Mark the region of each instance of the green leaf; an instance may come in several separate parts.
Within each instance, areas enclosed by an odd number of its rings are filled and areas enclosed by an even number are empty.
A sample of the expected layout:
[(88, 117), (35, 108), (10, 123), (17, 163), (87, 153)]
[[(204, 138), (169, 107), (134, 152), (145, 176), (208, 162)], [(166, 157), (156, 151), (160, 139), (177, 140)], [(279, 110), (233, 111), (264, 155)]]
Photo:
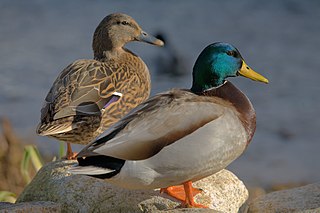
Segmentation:
[(42, 159), (38, 150), (35, 146), (31, 145), (27, 145), (26, 147), (25, 145), (24, 151), (23, 158), (21, 162), (21, 172), (24, 179), (26, 183), (29, 183), (31, 181), (30, 168), (29, 166), (31, 162), (35, 170), (37, 171), (43, 166)]
[(60, 159), (65, 156), (65, 143), (64, 142), (60, 142), (59, 149), (59, 159)]
[(20, 169), (22, 175), (25, 182), (28, 183), (31, 181), (31, 178), (29, 174), (29, 168), (30, 154), (27, 150), (26, 147), (24, 150), (23, 157), (21, 162)]
[(16, 199), (16, 195), (14, 193), (7, 191), (0, 191), (0, 202), (6, 202), (15, 203)]

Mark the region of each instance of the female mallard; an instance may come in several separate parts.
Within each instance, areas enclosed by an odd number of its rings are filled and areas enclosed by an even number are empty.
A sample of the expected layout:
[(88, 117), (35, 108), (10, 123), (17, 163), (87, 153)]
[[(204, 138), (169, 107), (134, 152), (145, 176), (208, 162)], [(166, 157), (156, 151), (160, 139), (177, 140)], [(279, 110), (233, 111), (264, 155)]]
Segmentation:
[(124, 48), (125, 44), (131, 41), (140, 41), (160, 46), (164, 45), (162, 41), (151, 36), (143, 31), (133, 18), (124, 14), (117, 13), (109, 15), (103, 19), (96, 29), (93, 37), (93, 41), (92, 45), (94, 53), (94, 59), (84, 59), (75, 61), (63, 70), (53, 84), (45, 100), (44, 106), (41, 111), (41, 121), (37, 129), (37, 134), (53, 137), (68, 143), (67, 156), (69, 160), (73, 154), (69, 143), (87, 144), (136, 106), (148, 98), (150, 93), (150, 77), (148, 69), (144, 62), (136, 55)]
[[(205, 48), (197, 59), (193, 69), (193, 84), (190, 90), (182, 89), (176, 89), (156, 95), (138, 106), (94, 141), (85, 147), (77, 156), (78, 165), (69, 169), (73, 174), (83, 174), (107, 180), (119, 186), (131, 189), (144, 189), (163, 188), (162, 190), (175, 197), (182, 200), (184, 206), (195, 207), (202, 207), (193, 201), (193, 193), (197, 192), (192, 188), (192, 182), (213, 174), (224, 168), (243, 153), (251, 140), (256, 126), (255, 112), (248, 98), (232, 84), (224, 79), (228, 77), (244, 76), (253, 80), (268, 83), (268, 80), (247, 66), (237, 49), (228, 43), (214, 43)], [(177, 192), (181, 187), (169, 187), (183, 183), (185, 195), (181, 197)]]

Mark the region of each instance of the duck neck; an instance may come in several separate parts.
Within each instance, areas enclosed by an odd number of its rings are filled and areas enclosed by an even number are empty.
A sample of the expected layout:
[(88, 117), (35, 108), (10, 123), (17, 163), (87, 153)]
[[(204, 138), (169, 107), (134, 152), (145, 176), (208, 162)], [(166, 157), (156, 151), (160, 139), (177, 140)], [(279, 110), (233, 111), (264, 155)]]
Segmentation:
[(208, 90), (208, 89), (217, 87), (222, 86), (225, 80), (224, 77), (223, 77), (215, 72), (210, 64), (211, 63), (199, 63), (199, 60), (197, 60), (193, 69), (193, 81), (191, 89), (192, 92), (197, 93)]
[(98, 54), (94, 54), (94, 59), (96, 60), (103, 61), (112, 59), (121, 57), (122, 54), (126, 52), (128, 52), (123, 48), (114, 48), (110, 50), (108, 50), (102, 51), (102, 52)]
[(103, 60), (107, 58), (110, 59), (114, 57), (117, 57), (124, 52), (123, 45), (115, 45), (111, 43), (113, 42), (100, 41), (102, 42), (95, 42), (94, 40), (93, 45), (94, 59), (99, 60)]
[(94, 53), (94, 59), (98, 60), (104, 58), (105, 52), (108, 51), (112, 50), (112, 46), (111, 43), (101, 38), (101, 36), (98, 31), (94, 35), (92, 44), (92, 48)]
[(104, 38), (106, 37), (101, 36), (99, 32), (96, 32), (93, 38), (92, 47), (94, 54), (94, 59), (98, 60), (102, 60), (113, 55), (116, 55), (122, 52), (123, 52), (123, 46), (124, 46), (123, 42), (120, 42), (116, 40), (112, 41), (112, 39)]

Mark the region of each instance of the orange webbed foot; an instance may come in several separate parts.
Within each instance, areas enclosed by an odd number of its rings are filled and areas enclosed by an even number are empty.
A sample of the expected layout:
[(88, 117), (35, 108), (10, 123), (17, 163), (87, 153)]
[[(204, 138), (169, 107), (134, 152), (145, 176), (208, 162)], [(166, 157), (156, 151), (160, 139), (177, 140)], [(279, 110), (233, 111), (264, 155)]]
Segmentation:
[(172, 197), (181, 201), (181, 205), (182, 207), (191, 208), (207, 208), (209, 207), (199, 204), (195, 203), (194, 199), (192, 198), (196, 195), (202, 192), (202, 190), (200, 189), (194, 188), (191, 181), (186, 181), (188, 182), (183, 183), (183, 185), (176, 186), (172, 186), (165, 188), (161, 188), (160, 193), (165, 193)]

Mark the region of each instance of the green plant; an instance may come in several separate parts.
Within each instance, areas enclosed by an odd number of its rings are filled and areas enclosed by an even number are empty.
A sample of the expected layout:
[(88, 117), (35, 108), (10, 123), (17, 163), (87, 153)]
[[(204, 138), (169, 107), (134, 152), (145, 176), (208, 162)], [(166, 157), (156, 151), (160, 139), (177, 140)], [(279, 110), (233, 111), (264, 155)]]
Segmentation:
[(0, 202), (7, 202), (14, 203), (16, 200), (16, 195), (14, 193), (6, 191), (0, 191)]
[[(43, 161), (41, 156), (36, 146), (34, 145), (26, 145), (24, 148), (22, 159), (20, 163), (20, 171), (23, 179), (26, 184), (30, 182), (34, 175), (34, 173), (38, 171), (43, 165)], [(12, 192), (8, 191), (0, 191), (0, 202), (9, 202), (14, 203), (16, 200), (16, 194)], [(63, 155), (64, 157), (65, 151), (64, 144), (62, 143), (61, 142), (59, 149), (59, 153), (60, 159)]]
[(30, 162), (31, 162), (35, 171), (38, 171), (43, 165), (42, 161), (43, 162), (38, 150), (35, 146), (31, 145), (26, 145), (28, 146), (25, 146), (22, 160), (20, 170), (21, 168), (21, 173), (26, 183), (28, 183), (31, 181), (30, 166)]
[(66, 153), (65, 148), (65, 143), (64, 142), (60, 142), (59, 149), (59, 159), (60, 159), (65, 156)]

